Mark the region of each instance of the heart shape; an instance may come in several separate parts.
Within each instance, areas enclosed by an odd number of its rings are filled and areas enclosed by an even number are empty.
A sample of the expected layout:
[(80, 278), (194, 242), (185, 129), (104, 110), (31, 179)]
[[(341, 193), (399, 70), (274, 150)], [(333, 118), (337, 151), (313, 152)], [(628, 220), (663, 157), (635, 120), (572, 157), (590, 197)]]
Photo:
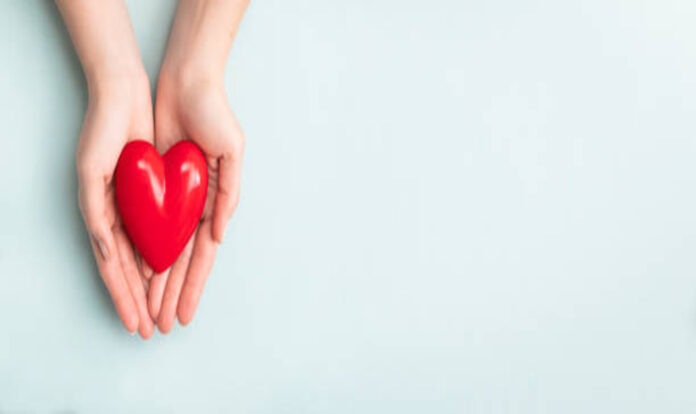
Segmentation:
[(190, 141), (180, 141), (169, 149), (164, 156), (160, 155), (151, 143), (144, 141), (132, 141), (123, 148), (115, 170), (115, 191), (117, 206), (126, 232), (142, 257), (155, 272), (159, 273), (171, 266), (184, 248), (199, 223), (205, 203), (208, 184), (208, 171), (205, 157), (197, 145)]

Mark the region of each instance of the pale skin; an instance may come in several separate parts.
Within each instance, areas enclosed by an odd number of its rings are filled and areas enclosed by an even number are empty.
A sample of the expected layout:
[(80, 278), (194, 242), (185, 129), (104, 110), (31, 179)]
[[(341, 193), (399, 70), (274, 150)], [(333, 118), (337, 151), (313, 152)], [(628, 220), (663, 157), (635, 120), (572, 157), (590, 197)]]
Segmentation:
[[(152, 336), (155, 324), (162, 333), (169, 333), (176, 319), (184, 326), (191, 321), (199, 302), (205, 282), (212, 268), (218, 246), (224, 238), (226, 226), (239, 201), (244, 135), (228, 103), (224, 88), (224, 67), (240, 22), (249, 0), (180, 0), (159, 78), (154, 112), (147, 75), (142, 63), (124, 0), (56, 0), (68, 28), (87, 79), (89, 102), (78, 146), (76, 159), (79, 185), (79, 204), (88, 231), (100, 274), (113, 300), (117, 312), (127, 330), (146, 339)], [(198, 229), (172, 267), (161, 274), (155, 274), (137, 255), (120, 222), (114, 198), (113, 175), (118, 156), (126, 142), (139, 139), (151, 142), (163, 153), (176, 142), (187, 139), (194, 141), (205, 152), (209, 169), (208, 197)]]

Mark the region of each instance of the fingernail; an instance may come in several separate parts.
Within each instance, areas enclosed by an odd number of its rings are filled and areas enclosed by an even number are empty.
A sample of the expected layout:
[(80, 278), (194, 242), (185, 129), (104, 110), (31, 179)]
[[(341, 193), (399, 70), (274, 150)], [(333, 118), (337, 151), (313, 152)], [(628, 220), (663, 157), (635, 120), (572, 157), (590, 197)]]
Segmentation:
[(102, 256), (103, 260), (108, 261), (110, 257), (109, 258), (109, 254), (108, 250), (105, 245), (100, 238), (95, 235), (91, 236), (93, 237), (99, 249)]

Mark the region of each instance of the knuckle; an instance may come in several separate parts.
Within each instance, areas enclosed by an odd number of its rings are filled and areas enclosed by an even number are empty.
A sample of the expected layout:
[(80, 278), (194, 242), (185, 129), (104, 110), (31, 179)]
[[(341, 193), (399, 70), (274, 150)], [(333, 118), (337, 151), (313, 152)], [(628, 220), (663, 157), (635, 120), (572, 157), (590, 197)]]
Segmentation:
[(162, 302), (163, 304), (176, 303), (179, 297), (178, 292), (177, 292), (172, 289), (166, 289), (164, 293)]
[(90, 206), (86, 198), (85, 189), (81, 187), (78, 191), (78, 205), (86, 226), (88, 230), (92, 233), (96, 233), (100, 229), (100, 225), (101, 219), (98, 214), (94, 210), (94, 208)]
[(90, 235), (100, 240), (105, 240), (106, 232), (104, 224), (103, 219), (99, 214), (97, 214), (89, 208), (82, 205), (80, 208), (85, 225), (86, 228)]
[(233, 149), (229, 153), (228, 157), (231, 161), (236, 162), (240, 161), (243, 157), (245, 144), (242, 142), (241, 144), (237, 145), (235, 145)]
[(77, 159), (76, 166), (77, 175), (79, 180), (83, 181), (92, 176), (98, 172), (99, 165), (95, 162), (88, 158), (81, 157)]
[(240, 129), (239, 129), (233, 133), (230, 140), (231, 142), (232, 152), (243, 152), (246, 142), (246, 138), (244, 132)]
[(229, 203), (230, 209), (229, 215), (230, 214), (231, 215), (237, 208), (240, 202), (240, 198), (239, 194), (235, 194), (231, 196), (230, 205)]
[(83, 218), (85, 222), (85, 225), (88, 231), (91, 235), (100, 239), (103, 239), (100, 223), (98, 218), (93, 214), (89, 214), (89, 212), (83, 212)]

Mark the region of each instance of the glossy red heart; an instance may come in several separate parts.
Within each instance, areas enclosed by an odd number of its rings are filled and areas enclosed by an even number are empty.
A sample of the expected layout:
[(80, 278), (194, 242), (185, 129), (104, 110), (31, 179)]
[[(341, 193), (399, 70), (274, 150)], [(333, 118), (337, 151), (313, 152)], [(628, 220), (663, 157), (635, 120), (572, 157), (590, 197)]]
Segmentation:
[(145, 141), (132, 141), (125, 146), (119, 158), (115, 172), (115, 195), (122, 222), (128, 235), (142, 257), (155, 272), (162, 272), (174, 263), (194, 232), (200, 220), (206, 199), (208, 183), (208, 172), (206, 160), (200, 149), (192, 141), (181, 141), (170, 148), (164, 156), (160, 156), (154, 146)]

